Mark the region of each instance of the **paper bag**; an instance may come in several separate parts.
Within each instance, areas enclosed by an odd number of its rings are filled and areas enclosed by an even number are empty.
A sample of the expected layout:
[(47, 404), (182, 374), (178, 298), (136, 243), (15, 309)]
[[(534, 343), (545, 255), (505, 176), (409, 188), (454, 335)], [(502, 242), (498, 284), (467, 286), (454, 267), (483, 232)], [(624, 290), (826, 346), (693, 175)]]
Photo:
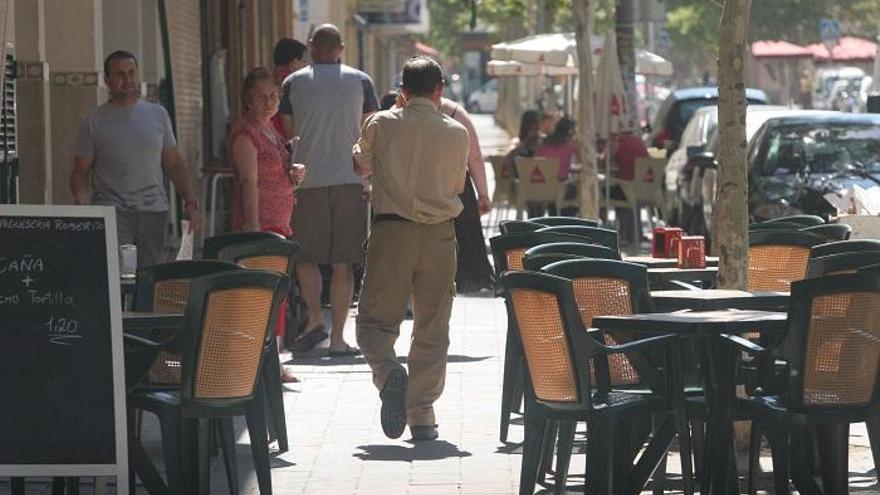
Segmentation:
[(176, 256), (175, 260), (192, 260), (193, 256), (193, 241), (194, 233), (190, 227), (188, 220), (182, 220), (181, 225), (181, 240), (180, 247)]

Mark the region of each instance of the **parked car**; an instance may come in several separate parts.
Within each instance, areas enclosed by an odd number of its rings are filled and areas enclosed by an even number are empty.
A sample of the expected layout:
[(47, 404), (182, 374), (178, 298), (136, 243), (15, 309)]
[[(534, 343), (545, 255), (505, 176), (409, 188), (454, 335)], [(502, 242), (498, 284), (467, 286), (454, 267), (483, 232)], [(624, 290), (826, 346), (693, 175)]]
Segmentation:
[[(674, 225), (682, 227), (688, 231), (702, 232), (702, 186), (704, 165), (707, 156), (706, 152), (717, 133), (717, 106), (713, 105), (698, 109), (683, 132), (680, 145), (671, 155), (665, 170), (666, 203), (669, 213), (668, 220)], [(758, 113), (772, 112), (776, 114), (790, 110), (786, 107), (765, 105), (750, 105), (747, 109), (747, 116)], [(752, 135), (759, 125), (748, 126), (748, 116), (747, 118), (747, 136)], [(714, 158), (714, 150), (710, 150), (710, 156)], [(755, 121), (755, 116), (750, 120)]]
[[(813, 110), (784, 110), (786, 111), (750, 112), (746, 120), (748, 143), (749, 211), (752, 221), (762, 221), (792, 214), (807, 213), (827, 217), (835, 212), (823, 197), (827, 192), (836, 191), (857, 183), (866, 188), (880, 183), (880, 115), (843, 113)], [(718, 140), (717, 132), (708, 145), (702, 161), (702, 216), (696, 220), (702, 222), (703, 233), (711, 236), (718, 165), (715, 156)]]
[(491, 79), (469, 94), (467, 98), (467, 110), (474, 113), (491, 113), (496, 111), (498, 103), (498, 83), (497, 79)]
[[(686, 126), (697, 109), (708, 105), (717, 105), (718, 97), (718, 87), (694, 87), (675, 90), (666, 98), (658, 111), (653, 123), (648, 129), (647, 145), (667, 149), (667, 155), (671, 154), (677, 147)], [(767, 104), (767, 95), (761, 90), (748, 88), (746, 92), (746, 98), (750, 104)]]
[(815, 109), (832, 109), (834, 95), (832, 94), (837, 81), (846, 80), (846, 81), (860, 79), (865, 76), (865, 71), (857, 67), (833, 67), (816, 69), (815, 73), (812, 91), (812, 107)]
[(665, 220), (673, 226), (683, 226), (687, 224), (696, 198), (691, 195), (692, 190), (688, 187), (694, 166), (688, 167), (689, 157), (697, 150), (702, 150), (708, 142), (717, 125), (717, 107), (713, 105), (697, 109), (682, 133), (679, 147), (670, 155), (664, 170), (664, 195), (665, 203), (663, 211)]

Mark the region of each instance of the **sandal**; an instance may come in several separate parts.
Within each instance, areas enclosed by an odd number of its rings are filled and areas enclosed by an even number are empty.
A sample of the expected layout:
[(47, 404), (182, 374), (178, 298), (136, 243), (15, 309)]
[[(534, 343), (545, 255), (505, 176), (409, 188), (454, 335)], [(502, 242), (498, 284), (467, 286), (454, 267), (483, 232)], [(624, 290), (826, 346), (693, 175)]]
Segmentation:
[(356, 356), (361, 354), (360, 349), (347, 345), (344, 349), (336, 350), (328, 350), (328, 357), (341, 357)]
[(281, 381), (284, 383), (300, 383), (301, 381), (299, 378), (285, 369), (283, 369), (281, 373)]
[(297, 352), (307, 352), (312, 350), (320, 343), (329, 338), (329, 334), (324, 329), (324, 324), (320, 324), (315, 327), (316, 328), (301, 335), (296, 339), (294, 341), (292, 345), (292, 349)]

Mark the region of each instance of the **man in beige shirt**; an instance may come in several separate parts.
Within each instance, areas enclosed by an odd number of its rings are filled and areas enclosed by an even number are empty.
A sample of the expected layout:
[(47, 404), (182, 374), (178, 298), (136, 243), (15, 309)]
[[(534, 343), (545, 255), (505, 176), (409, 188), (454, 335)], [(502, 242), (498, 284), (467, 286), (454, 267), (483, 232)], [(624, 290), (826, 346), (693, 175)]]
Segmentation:
[[(440, 66), (430, 58), (416, 57), (405, 64), (402, 75), (404, 106), (374, 114), (365, 122), (361, 137), (354, 147), (355, 169), (361, 176), (372, 176), (372, 205), (375, 215), (366, 257), (366, 272), (360, 296), (357, 323), (357, 341), (373, 372), (374, 384), (379, 388), (382, 401), (381, 421), (384, 432), (390, 438), (399, 438), (408, 423), (413, 440), (433, 440), (438, 436), (433, 404), (441, 395), (445, 381), (450, 316), (455, 289), (456, 241), (453, 220), (463, 209), (458, 195), (463, 191), (468, 152), (468, 134), (464, 126), (438, 111), (443, 87), (443, 75)], [(394, 346), (410, 295), (413, 301), (414, 325), (410, 351), (407, 360), (410, 375), (396, 359)]]

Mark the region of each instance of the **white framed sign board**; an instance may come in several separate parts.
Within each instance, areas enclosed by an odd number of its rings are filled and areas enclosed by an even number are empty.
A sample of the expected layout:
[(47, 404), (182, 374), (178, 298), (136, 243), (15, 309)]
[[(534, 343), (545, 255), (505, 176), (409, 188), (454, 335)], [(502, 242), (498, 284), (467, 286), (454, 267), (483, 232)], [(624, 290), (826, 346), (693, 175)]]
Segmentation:
[(128, 495), (128, 465), (122, 323), (116, 218), (114, 207), (86, 206), (0, 205), (0, 405), (0, 477), (111, 476), (116, 478), (116, 494)]

